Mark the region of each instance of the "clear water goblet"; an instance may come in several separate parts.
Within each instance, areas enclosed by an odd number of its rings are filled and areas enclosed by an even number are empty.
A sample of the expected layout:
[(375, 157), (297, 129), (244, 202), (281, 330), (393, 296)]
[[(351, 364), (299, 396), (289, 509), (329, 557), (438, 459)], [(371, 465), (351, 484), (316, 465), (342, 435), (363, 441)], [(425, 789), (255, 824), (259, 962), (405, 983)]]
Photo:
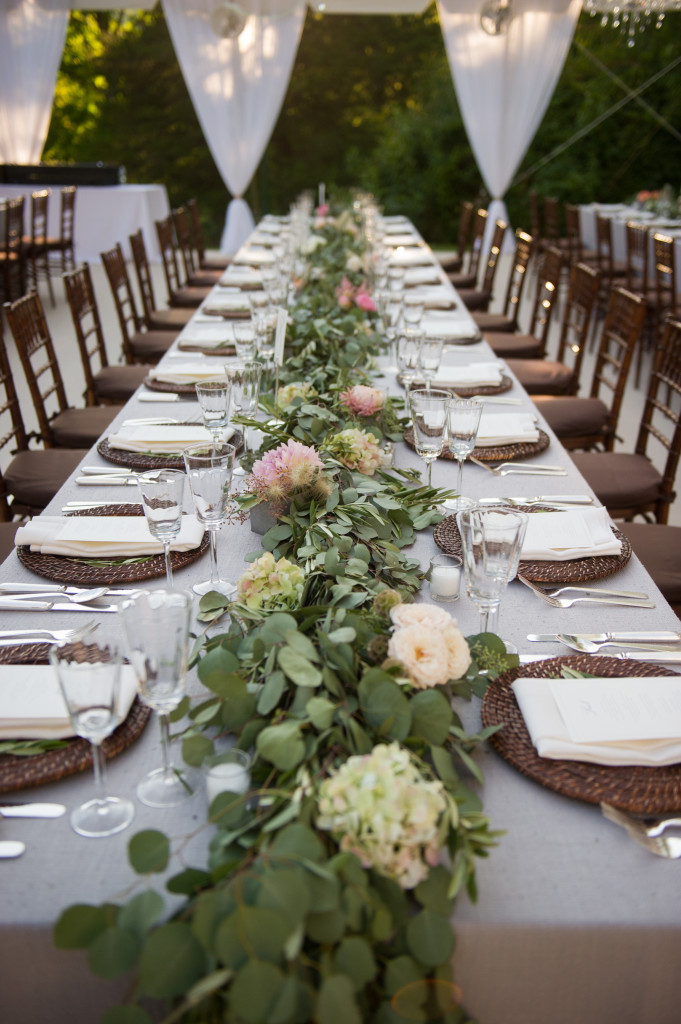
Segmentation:
[(405, 268), (400, 266), (389, 266), (388, 271), (388, 288), (391, 292), (398, 293), (401, 297), (404, 289), (405, 273)]
[[(467, 595), (477, 607), (480, 615), (480, 632), (498, 633), (498, 617), (501, 598), (507, 584), (516, 572), (527, 524), (527, 515), (508, 508), (475, 506), (457, 513), (457, 524), (461, 539), (465, 583)], [(513, 650), (512, 645), (507, 644), (507, 650)]]
[[(225, 373), (232, 390), (232, 415), (252, 418), (257, 414), (263, 366), (258, 363), (252, 362), (241, 364), (225, 364)], [(242, 458), (248, 454), (248, 427), (244, 425), (243, 430), (243, 447)], [(234, 475), (243, 476), (247, 471), (239, 465), (234, 470)]]
[(255, 359), (256, 351), (256, 339), (255, 324), (251, 319), (247, 321), (235, 322), (233, 326), (236, 354), (237, 358), (244, 362), (250, 362)]
[(404, 386), (408, 388), (411, 383), (417, 376), (419, 367), (419, 351), (424, 335), (420, 329), (403, 327), (398, 332), (396, 347), (398, 374)]
[(169, 752), (169, 716), (177, 707), (185, 695), (192, 602), (191, 595), (183, 591), (155, 590), (141, 593), (122, 605), (120, 613), (126, 640), (127, 655), (135, 673), (140, 700), (157, 713), (160, 722), (162, 763), (139, 782), (136, 791), (141, 802), (148, 806), (162, 808), (177, 806), (192, 797), (200, 783), (200, 774), (187, 767), (179, 768), (171, 762)]
[(231, 393), (231, 384), (224, 377), (201, 382), (194, 384), (205, 428), (212, 434), (215, 441), (225, 441), (224, 432), (228, 426), (229, 420)]
[(431, 487), (432, 465), (443, 449), (447, 415), (447, 405), (451, 397), (448, 392), (435, 390), (418, 390), (411, 391), (409, 401), (416, 451), (425, 462), (427, 467), (427, 486)]
[(403, 320), (406, 325), (417, 327), (420, 326), (423, 317), (425, 305), (425, 301), (423, 297), (413, 293), (406, 293), (403, 299)]
[(129, 799), (108, 795), (105, 778), (105, 760), (102, 744), (121, 721), (118, 708), (121, 676), (121, 653), (117, 642), (95, 637), (93, 631), (85, 631), (79, 639), (52, 646), (49, 653), (75, 734), (89, 741), (92, 751), (95, 785), (95, 797), (74, 809), (70, 817), (71, 826), (76, 833), (93, 838), (110, 836), (125, 829), (134, 819), (134, 806)]
[(475, 449), (483, 406), (482, 402), (476, 400), (452, 398), (451, 394), (447, 412), (447, 431), (448, 445), (458, 464), (457, 497), (444, 501), (444, 506), (448, 511), (459, 512), (476, 504), (476, 502), (462, 495), (463, 468), (466, 458)]
[(184, 450), (184, 460), (197, 518), (210, 533), (210, 580), (198, 582), (192, 587), (195, 593), (203, 595), (213, 590), (230, 597), (237, 589), (234, 583), (220, 578), (217, 565), (216, 538), (217, 532), (226, 520), (235, 452), (234, 446), (229, 444), (200, 444), (190, 446)]
[(431, 337), (424, 335), (423, 336), (419, 346), (418, 361), (418, 369), (420, 374), (424, 379), (426, 390), (430, 390), (431, 383), (436, 375), (441, 363), (444, 343), (442, 338)]
[(181, 529), (185, 479), (185, 475), (181, 470), (165, 469), (140, 474), (137, 478), (138, 491), (150, 534), (162, 543), (164, 553), (167, 586), (172, 587), (171, 545), (173, 540), (177, 537)]

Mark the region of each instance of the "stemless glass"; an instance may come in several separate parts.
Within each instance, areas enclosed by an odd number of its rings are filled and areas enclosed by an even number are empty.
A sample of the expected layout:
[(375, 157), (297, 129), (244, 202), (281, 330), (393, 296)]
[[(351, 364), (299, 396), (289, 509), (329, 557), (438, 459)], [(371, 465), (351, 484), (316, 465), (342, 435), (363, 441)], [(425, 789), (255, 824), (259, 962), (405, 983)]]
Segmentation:
[(182, 591), (157, 590), (140, 593), (122, 606), (120, 612), (127, 643), (127, 654), (136, 674), (138, 690), (141, 700), (158, 713), (161, 735), (162, 765), (143, 778), (137, 786), (137, 795), (141, 802), (152, 807), (162, 808), (175, 806), (191, 798), (201, 777), (191, 769), (176, 767), (169, 759), (169, 715), (179, 704), (185, 694), (192, 596)]
[(432, 464), (442, 452), (443, 447), (448, 403), (451, 397), (448, 392), (435, 390), (412, 390), (409, 396), (409, 400), (416, 450), (426, 463), (427, 469), (427, 485), (431, 487)]
[(231, 385), (224, 377), (201, 382), (194, 384), (205, 428), (209, 430), (216, 442), (224, 441), (224, 432), (227, 427), (229, 419), (231, 392)]
[(170, 552), (172, 542), (178, 535), (181, 530), (185, 475), (181, 470), (165, 469), (140, 474), (137, 479), (138, 491), (150, 533), (163, 544), (167, 585), (172, 588), (172, 570)]
[(134, 806), (130, 800), (107, 795), (105, 781), (105, 760), (102, 748), (102, 741), (113, 732), (120, 720), (118, 707), (121, 671), (121, 653), (116, 643), (96, 642), (93, 631), (86, 631), (79, 640), (52, 646), (49, 653), (75, 734), (91, 742), (95, 783), (95, 798), (77, 807), (71, 814), (71, 825), (75, 832), (83, 836), (97, 838), (112, 835), (126, 828), (134, 818)]
[(194, 592), (201, 595), (214, 590), (228, 597), (237, 590), (232, 582), (220, 578), (217, 567), (216, 544), (216, 535), (226, 518), (233, 467), (235, 448), (229, 444), (199, 444), (190, 446), (184, 450), (184, 459), (197, 517), (210, 533), (210, 579), (193, 585)]
[(441, 362), (444, 342), (442, 338), (430, 337), (423, 335), (419, 346), (418, 361), (418, 368), (425, 381), (426, 390), (430, 390), (431, 383), (437, 373)]
[(414, 293), (406, 293), (403, 299), (403, 319), (405, 324), (416, 327), (420, 326), (423, 317), (425, 305), (425, 301), (423, 297)]
[(466, 592), (480, 612), (480, 632), (497, 632), (499, 607), (502, 594), (508, 582), (517, 570), (518, 562), (527, 524), (527, 515), (505, 507), (493, 508), (475, 506), (457, 513), (457, 524), (461, 538)]
[(444, 501), (444, 507), (448, 510), (459, 512), (473, 506), (475, 502), (462, 495), (463, 464), (467, 456), (472, 453), (475, 447), (483, 406), (481, 401), (455, 398), (450, 398), (447, 413), (447, 425), (448, 443), (450, 450), (458, 462), (457, 498)]
[[(262, 369), (262, 365), (254, 362), (241, 364), (226, 364), (225, 369), (226, 377), (232, 388), (232, 411), (234, 415), (252, 418), (256, 415), (258, 407)], [(248, 427), (243, 426), (243, 456), (248, 455)], [(247, 472), (240, 466), (234, 470), (234, 475), (241, 476)]]

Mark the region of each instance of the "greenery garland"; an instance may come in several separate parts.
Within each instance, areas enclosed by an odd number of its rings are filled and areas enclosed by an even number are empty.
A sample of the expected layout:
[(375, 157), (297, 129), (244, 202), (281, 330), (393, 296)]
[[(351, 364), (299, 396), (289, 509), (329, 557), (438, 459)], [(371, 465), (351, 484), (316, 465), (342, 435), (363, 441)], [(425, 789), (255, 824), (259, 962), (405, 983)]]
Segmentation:
[[(249, 794), (222, 793), (211, 803), (208, 825), (212, 835), (206, 867), (183, 869), (167, 882), (167, 890), (184, 901), (168, 920), (164, 898), (151, 888), (154, 874), (165, 870), (184, 845), (153, 829), (135, 834), (129, 844), (130, 865), (150, 884), (122, 905), (75, 905), (63, 912), (54, 930), (58, 947), (86, 949), (91, 970), (107, 978), (133, 973), (129, 1004), (106, 1011), (103, 1024), (149, 1024), (165, 1006), (164, 1022), (252, 1024), (391, 1024), (408, 1020), (464, 1021), (452, 977), (453, 934), (450, 921), (454, 899), (462, 887), (475, 899), (475, 857), (485, 857), (496, 839), (472, 785), (483, 780), (473, 754), (490, 730), (467, 736), (451, 701), (483, 693), (488, 679), (516, 662), (493, 635), (463, 638), (449, 616), (439, 608), (411, 603), (423, 580), (419, 564), (406, 553), (417, 532), (439, 521), (438, 503), (449, 493), (421, 486), (415, 473), (375, 467), (377, 444), (401, 436), (400, 404), (369, 387), (372, 367), (380, 345), (369, 314), (347, 296), (366, 294), (364, 253), (358, 221), (347, 212), (318, 226), (308, 245), (308, 260), (292, 314), (281, 390), (262, 401), (271, 419), (258, 425), (265, 437), (240, 504), (245, 509), (264, 502), (257, 475), (285, 453), (292, 478), (272, 506), (277, 518), (240, 583), (235, 603), (213, 592), (201, 600), (199, 616), (207, 625), (191, 657), (208, 695), (193, 706), (185, 699), (173, 719), (188, 719), (181, 730), (184, 760), (200, 766), (226, 732), (254, 756)], [(230, 627), (218, 626), (229, 609)]]

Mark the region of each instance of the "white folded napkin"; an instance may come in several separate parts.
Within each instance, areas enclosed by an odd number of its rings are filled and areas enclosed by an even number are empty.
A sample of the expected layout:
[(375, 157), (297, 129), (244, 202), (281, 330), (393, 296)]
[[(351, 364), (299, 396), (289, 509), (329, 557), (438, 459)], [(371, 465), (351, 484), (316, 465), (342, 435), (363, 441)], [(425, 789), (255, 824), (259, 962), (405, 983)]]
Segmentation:
[(431, 250), (424, 246), (417, 247), (398, 247), (393, 253), (389, 255), (388, 261), (389, 265), (411, 267), (422, 265), (434, 265), (434, 260)]
[[(0, 689), (0, 739), (65, 739), (75, 735), (57, 678), (56, 671), (52, 665), (5, 665), (3, 669), (3, 677)], [(122, 665), (118, 705), (118, 717), (121, 722), (126, 718), (137, 692), (137, 678), (132, 665)]]
[(423, 315), (421, 326), (428, 337), (459, 339), (468, 339), (480, 337), (480, 331), (478, 327), (466, 311), (457, 309)]
[(538, 513), (530, 515), (521, 555), (524, 560), (564, 561), (592, 556), (619, 555), (622, 549), (621, 541), (613, 534), (608, 513), (605, 507), (579, 508), (562, 512)]
[(178, 340), (178, 349), (198, 346), (214, 348), (226, 347), (233, 347), (234, 341), (233, 325), (213, 319), (209, 323), (199, 322), (192, 322), (185, 327)]
[(502, 371), (498, 363), (492, 362), (476, 362), (463, 366), (445, 365), (439, 367), (433, 382), (434, 386), (468, 387), (493, 386), (501, 383)]
[(261, 249), (253, 248), (246, 246), (234, 257), (234, 263), (250, 266), (261, 266), (275, 263), (275, 255), (268, 249)]
[(151, 379), (161, 382), (177, 385), (184, 384), (191, 384), (206, 380), (211, 380), (221, 376), (211, 359), (204, 363), (198, 362), (175, 363), (165, 366), (161, 364), (150, 371)]
[(681, 677), (645, 677), (570, 679), (521, 678), (511, 684), (533, 744), (539, 755), (544, 758), (573, 760), (606, 765), (630, 765), (653, 766), (673, 764), (681, 761)]
[(433, 264), (431, 266), (417, 267), (406, 270), (404, 280), (406, 286), (413, 286), (422, 284), (437, 283), (442, 281), (441, 273), (437, 265)]
[[(164, 546), (150, 534), (145, 516), (59, 517), (42, 515), (33, 518), (18, 530), (15, 536), (15, 545), (29, 545), (31, 550), (46, 554), (100, 558), (137, 557), (162, 553)], [(179, 535), (171, 544), (171, 550), (178, 551), (192, 550), (200, 545), (205, 530), (194, 515), (183, 516)]]
[(250, 317), (250, 306), (247, 295), (241, 292), (230, 293), (218, 292), (208, 297), (197, 312), (199, 314), (210, 315), (209, 311), (213, 311), (214, 316), (218, 315), (228, 317)]
[(457, 303), (452, 289), (443, 284), (434, 285), (430, 284), (417, 287), (412, 289), (410, 294), (423, 298), (425, 309), (453, 309)]
[(107, 440), (110, 447), (123, 451), (173, 455), (181, 454), (184, 448), (197, 443), (210, 442), (211, 434), (204, 426), (196, 424), (138, 424), (140, 425), (123, 426), (115, 433), (108, 436)]
[(419, 244), (420, 240), (418, 235), (412, 231), (413, 232), (397, 233), (388, 233), (388, 235), (385, 239), (385, 244), (392, 247), (403, 246), (413, 246)]
[(488, 413), (483, 410), (476, 440), (476, 447), (492, 447), (518, 443), (532, 443), (538, 440), (539, 434), (533, 414), (520, 412), (514, 413)]
[(248, 266), (231, 266), (219, 279), (219, 284), (226, 286), (240, 288), (244, 286), (251, 288), (255, 286), (262, 287), (262, 276), (260, 272)]

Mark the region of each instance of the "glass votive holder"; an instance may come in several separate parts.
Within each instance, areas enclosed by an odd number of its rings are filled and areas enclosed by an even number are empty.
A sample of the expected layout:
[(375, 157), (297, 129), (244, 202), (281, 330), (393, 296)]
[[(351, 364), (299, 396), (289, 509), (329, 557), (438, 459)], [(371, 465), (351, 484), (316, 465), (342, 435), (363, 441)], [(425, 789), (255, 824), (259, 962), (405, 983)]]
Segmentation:
[(460, 596), (462, 561), (459, 556), (441, 553), (431, 557), (428, 575), (430, 586), (430, 596), (432, 600), (440, 602), (452, 602), (458, 600)]
[(203, 765), (207, 798), (209, 807), (220, 793), (227, 792), (238, 794), (245, 794), (249, 791), (251, 779), (250, 775), (251, 757), (247, 752), (233, 747), (231, 749), (207, 758)]

